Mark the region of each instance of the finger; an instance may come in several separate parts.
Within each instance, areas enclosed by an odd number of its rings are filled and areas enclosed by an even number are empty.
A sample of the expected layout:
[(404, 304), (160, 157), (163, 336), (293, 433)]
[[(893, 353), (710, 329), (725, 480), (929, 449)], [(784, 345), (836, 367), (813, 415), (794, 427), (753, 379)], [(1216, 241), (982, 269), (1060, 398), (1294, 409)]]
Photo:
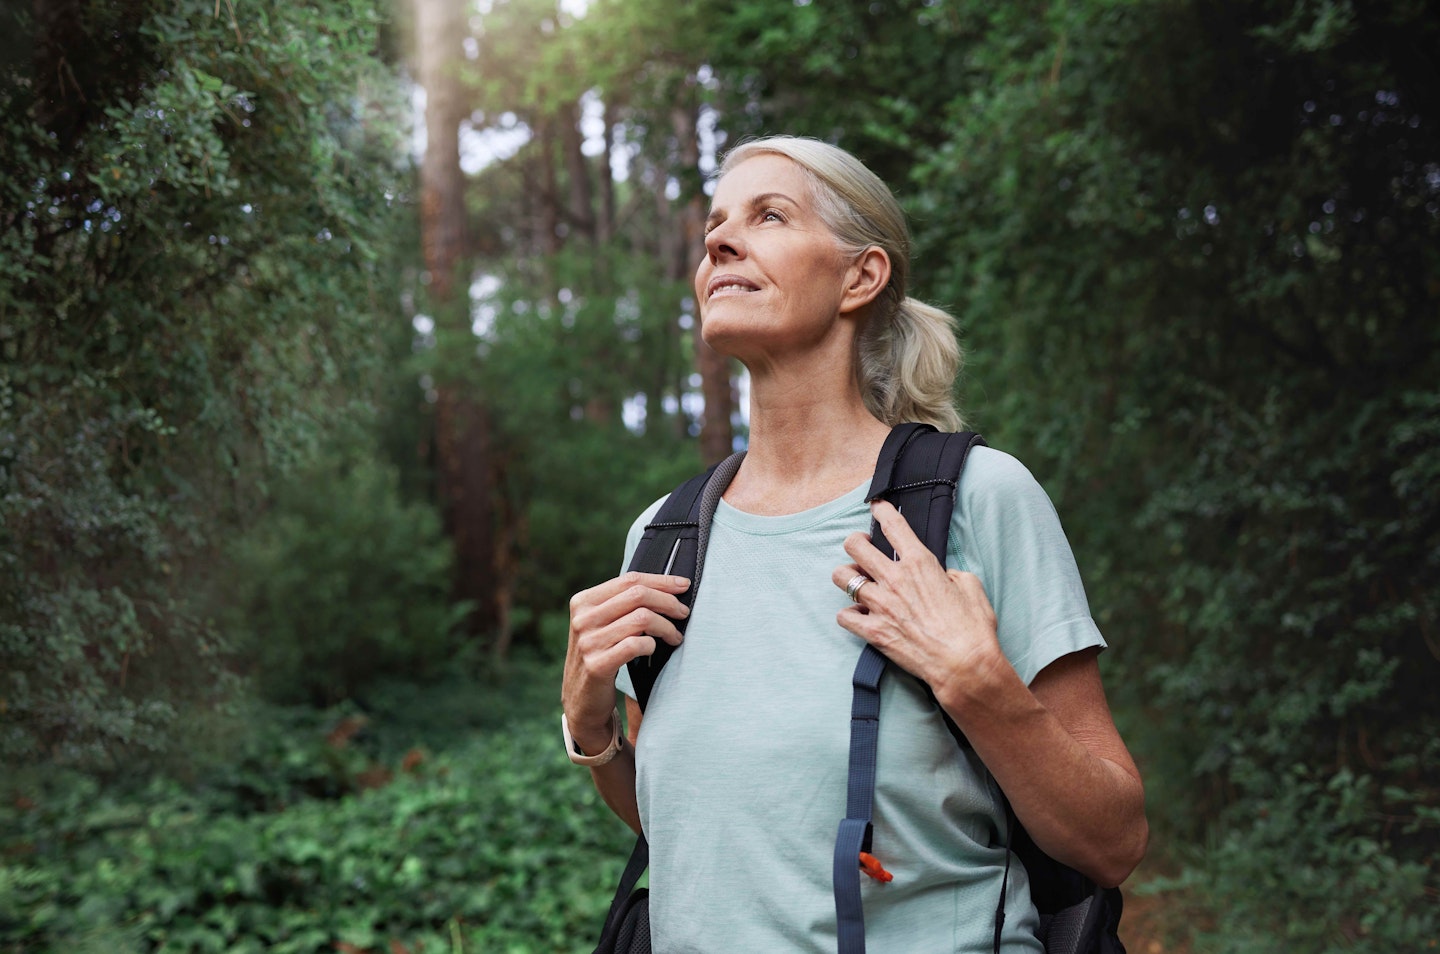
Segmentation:
[(853, 558), (859, 572), (863, 572), (875, 580), (882, 580), (893, 569), (894, 561), (882, 553), (872, 542), (868, 535), (857, 532), (851, 534), (845, 539), (843, 547), (847, 554)]
[[(678, 645), (679, 633), (671, 626), (667, 633), (663, 626), (670, 625), (658, 617), (647, 618), (645, 610), (636, 613), (608, 626), (585, 634), (576, 640), (573, 656), (577, 665), (590, 677), (607, 683), (612, 681), (619, 669), (634, 657), (653, 654), (660, 639), (676, 640)], [(659, 632), (660, 636), (647, 632), (651, 628)]]
[(872, 515), (899, 558), (903, 560), (922, 553), (929, 553), (928, 549), (918, 537), (900, 512), (890, 503), (881, 498), (871, 502)]
[(654, 637), (641, 633), (628, 636), (611, 645), (596, 651), (581, 654), (576, 669), (580, 681), (572, 682), (568, 677), (564, 689), (567, 700), (573, 696), (574, 702), (567, 701), (567, 711), (574, 711), (578, 720), (585, 711), (598, 714), (608, 710), (614, 701), (614, 683), (619, 670), (636, 658), (653, 654), (658, 646)]
[(876, 620), (871, 615), (864, 606), (856, 605), (848, 605), (837, 613), (837, 623), (844, 629), (867, 642), (874, 644), (880, 633)]
[(633, 636), (644, 635), (667, 642), (673, 646), (678, 646), (682, 640), (682, 636), (675, 624), (664, 616), (648, 608), (640, 607), (622, 616), (613, 622), (596, 628), (581, 638), (582, 651), (601, 651)]
[(582, 606), (598, 605), (629, 589), (639, 586), (647, 587), (662, 592), (674, 594), (682, 593), (689, 589), (690, 582), (687, 578), (673, 575), (644, 573), (636, 571), (629, 571), (617, 577), (575, 594), (571, 600), (572, 612)]
[(978, 576), (970, 572), (953, 569), (946, 569), (946, 576), (953, 586), (962, 594), (968, 598), (978, 600), (988, 604), (989, 600), (983, 583)]
[(623, 590), (602, 605), (601, 610), (612, 619), (617, 619), (621, 616), (637, 609), (647, 609), (672, 619), (683, 619), (688, 617), (690, 610), (676, 595), (642, 584), (636, 584)]
[(627, 663), (639, 657), (653, 655), (659, 645), (655, 638), (646, 634), (639, 634), (628, 637), (615, 645), (611, 658), (619, 662), (615, 667), (616, 672)]
[(972, 573), (947, 567), (946, 574), (951, 583), (963, 593), (972, 593), (977, 591), (984, 596), (984, 587), (978, 576)]
[(847, 590), (850, 583), (857, 575), (868, 575), (855, 563), (848, 563), (836, 567), (832, 572), (832, 583), (841, 590)]
[(672, 619), (683, 619), (688, 617), (690, 610), (676, 595), (655, 588), (644, 583), (637, 582), (612, 594), (609, 598), (597, 605), (582, 601), (576, 606), (572, 606), (571, 625), (573, 630), (584, 631), (603, 627), (639, 609), (645, 609)]
[(849, 605), (837, 612), (836, 619), (838, 624), (846, 630), (857, 636), (861, 635), (857, 630), (860, 621), (864, 615), (863, 611), (858, 605)]

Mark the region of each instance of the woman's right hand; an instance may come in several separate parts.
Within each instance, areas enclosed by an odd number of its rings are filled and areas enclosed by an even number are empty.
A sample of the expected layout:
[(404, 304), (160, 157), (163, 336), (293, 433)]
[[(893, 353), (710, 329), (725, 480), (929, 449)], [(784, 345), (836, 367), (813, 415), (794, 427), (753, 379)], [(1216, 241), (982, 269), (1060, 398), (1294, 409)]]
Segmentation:
[(611, 727), (609, 722), (614, 703), (614, 682), (620, 667), (637, 657), (654, 653), (657, 638), (677, 647), (683, 636), (669, 618), (684, 619), (690, 611), (677, 597), (691, 586), (685, 577), (631, 572), (575, 594), (570, 601), (569, 637), (562, 689), (562, 704), (574, 739), (583, 751), (600, 751), (609, 742)]

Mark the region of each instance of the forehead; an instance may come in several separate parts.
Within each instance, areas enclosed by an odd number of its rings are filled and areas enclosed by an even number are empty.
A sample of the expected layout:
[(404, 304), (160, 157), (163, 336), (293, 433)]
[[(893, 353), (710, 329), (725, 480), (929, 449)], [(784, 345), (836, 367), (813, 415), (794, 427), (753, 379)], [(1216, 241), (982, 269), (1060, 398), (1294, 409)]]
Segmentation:
[(772, 153), (761, 153), (744, 160), (729, 170), (718, 181), (712, 198), (711, 209), (722, 210), (732, 205), (742, 206), (756, 197), (777, 194), (787, 197), (798, 203), (809, 201), (812, 197), (809, 177), (800, 165), (784, 156)]

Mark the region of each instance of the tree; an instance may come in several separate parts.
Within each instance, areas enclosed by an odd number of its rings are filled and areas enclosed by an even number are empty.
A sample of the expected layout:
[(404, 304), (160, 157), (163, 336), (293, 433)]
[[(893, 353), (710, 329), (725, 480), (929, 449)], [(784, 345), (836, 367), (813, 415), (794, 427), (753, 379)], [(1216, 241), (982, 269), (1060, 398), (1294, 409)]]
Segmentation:
[(160, 747), (179, 705), (213, 699), (231, 666), (233, 649), (207, 616), (208, 568), (221, 564), (225, 542), (263, 508), (267, 482), (306, 462), (322, 444), (370, 416), (386, 312), (387, 272), (380, 268), (404, 189), (395, 140), (395, 83), (379, 54), (380, 11), (365, 0), (216, 8), (212, 2), (71, 2), (14, 15), (27, 57), (6, 59), (0, 79), (0, 357), (0, 759), (92, 760), (133, 747)]
[[(437, 331), (452, 348), (471, 340), (467, 270), (470, 260), (467, 235), (464, 175), (460, 167), (459, 131), (470, 112), (462, 81), (462, 42), (467, 26), (460, 0), (414, 0), (416, 29), (415, 56), (418, 77), (426, 92), (425, 123), (427, 146), (421, 172), (422, 243), (428, 280), (428, 306), (436, 312)], [(446, 367), (435, 380), (436, 394), (434, 420), (436, 488), (446, 531), (456, 550), (455, 595), (474, 606), (468, 625), (473, 637), (507, 626), (508, 560), (503, 559), (502, 527), (497, 526), (496, 485), (503, 478), (488, 411), (459, 374)]]

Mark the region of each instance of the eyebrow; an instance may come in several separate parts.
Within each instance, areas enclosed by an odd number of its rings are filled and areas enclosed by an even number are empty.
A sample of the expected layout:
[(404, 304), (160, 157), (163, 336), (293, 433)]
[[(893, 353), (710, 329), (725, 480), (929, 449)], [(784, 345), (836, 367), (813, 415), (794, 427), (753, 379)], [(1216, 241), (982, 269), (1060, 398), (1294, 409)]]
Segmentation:
[[(800, 205), (796, 200), (786, 194), (778, 192), (768, 192), (751, 197), (745, 204), (752, 209), (776, 200), (780, 200), (793, 206)], [(710, 212), (704, 224), (707, 231), (727, 216), (724, 209), (715, 209)]]

